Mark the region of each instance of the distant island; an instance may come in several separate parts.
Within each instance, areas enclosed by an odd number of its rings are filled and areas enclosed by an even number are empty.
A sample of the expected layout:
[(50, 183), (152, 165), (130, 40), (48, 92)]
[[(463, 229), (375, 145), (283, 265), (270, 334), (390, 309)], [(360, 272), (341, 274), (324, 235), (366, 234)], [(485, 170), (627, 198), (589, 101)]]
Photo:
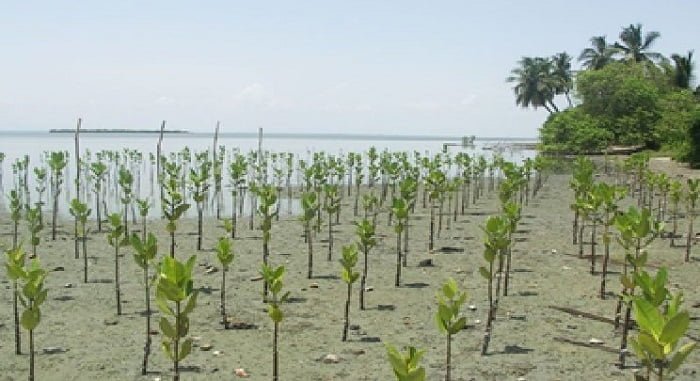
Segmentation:
[[(80, 133), (98, 133), (121, 134), (125, 133), (148, 134), (159, 134), (160, 130), (157, 129), (153, 130), (144, 130), (122, 129), (80, 129)], [(52, 133), (75, 133), (75, 129), (50, 129), (49, 132)], [(162, 132), (165, 134), (186, 134), (190, 132), (183, 130), (167, 130), (167, 129)]]

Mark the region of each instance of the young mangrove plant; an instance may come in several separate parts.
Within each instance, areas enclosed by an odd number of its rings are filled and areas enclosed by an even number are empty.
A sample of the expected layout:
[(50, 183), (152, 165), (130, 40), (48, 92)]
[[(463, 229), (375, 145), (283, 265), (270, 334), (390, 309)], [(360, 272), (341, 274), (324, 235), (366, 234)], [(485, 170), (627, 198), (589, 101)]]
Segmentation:
[(164, 168), (166, 175), (163, 186), (165, 190), (162, 201), (162, 211), (167, 221), (166, 230), (170, 235), (170, 255), (173, 259), (175, 255), (175, 235), (177, 228), (177, 222), (189, 208), (190, 204), (185, 203), (182, 195), (179, 191), (179, 178), (181, 171), (181, 167), (174, 162), (165, 162)]
[(100, 197), (102, 193), (102, 187), (105, 177), (107, 173), (107, 165), (101, 161), (97, 161), (90, 164), (90, 170), (92, 183), (93, 187), (93, 191), (95, 195), (95, 203), (96, 219), (98, 230), (98, 232), (102, 232), (101, 198)]
[(328, 251), (327, 260), (332, 261), (333, 240), (332, 227), (333, 215), (339, 213), (340, 209), (340, 201), (339, 188), (337, 184), (324, 184), (324, 199), (323, 208), (328, 216)]
[(304, 227), (304, 234), (308, 249), (308, 259), (307, 278), (310, 279), (313, 277), (313, 235), (312, 222), (318, 211), (319, 205), (317, 201), (316, 194), (315, 192), (305, 192), (302, 196), (302, 204), (303, 212), (301, 217)]
[(273, 375), (272, 377), (273, 381), (279, 381), (278, 353), (278, 339), (279, 325), (283, 319), (284, 315), (280, 307), (281, 303), (286, 302), (289, 296), (289, 292), (282, 294), (283, 282), (283, 277), (285, 270), (284, 266), (280, 266), (276, 268), (263, 264), (260, 273), (263, 277), (264, 282), (267, 284), (266, 290), (270, 295), (266, 295), (265, 298), (268, 302), (268, 314), (273, 323)]
[(203, 228), (203, 212), (206, 198), (209, 186), (210, 169), (211, 163), (208, 161), (203, 161), (196, 169), (194, 168), (190, 169), (191, 192), (193, 199), (196, 204), (198, 221), (197, 226), (197, 250), (202, 250)]
[(159, 325), (163, 337), (162, 344), (162, 349), (173, 363), (173, 381), (180, 381), (179, 363), (190, 354), (192, 347), (192, 339), (187, 337), (189, 333), (190, 321), (189, 315), (195, 310), (198, 292), (194, 290), (192, 274), (195, 263), (196, 257), (192, 255), (185, 264), (172, 257), (165, 257), (159, 266), (156, 283), (156, 302), (162, 314)]
[(685, 262), (689, 262), (690, 260), (691, 249), (693, 237), (693, 224), (697, 214), (697, 201), (700, 194), (700, 179), (688, 179), (687, 181), (688, 191), (686, 200), (687, 200), (688, 228), (688, 234), (686, 244)]
[(32, 247), (32, 251), (31, 258), (37, 257), (37, 247), (40, 242), (40, 234), (43, 229), (43, 225), (41, 222), (41, 210), (39, 205), (35, 205), (33, 209), (26, 204), (26, 213), (27, 227), (30, 237), (30, 243)]
[(428, 198), (430, 203), (429, 207), (430, 209), (429, 249), (431, 252), (434, 247), (435, 225), (435, 214), (436, 202), (442, 204), (444, 195), (445, 185), (446, 179), (445, 174), (441, 171), (436, 169), (430, 171), (426, 180), (426, 189), (428, 190), (429, 194)]
[(118, 183), (121, 190), (121, 194), (120, 199), (123, 206), (123, 220), (124, 232), (125, 236), (129, 237), (128, 218), (128, 212), (133, 200), (133, 184), (134, 180), (133, 175), (126, 167), (122, 166), (119, 170), (118, 175)]
[(426, 375), (425, 368), (419, 365), (419, 363), (426, 351), (419, 350), (412, 346), (407, 347), (407, 352), (405, 355), (397, 350), (394, 346), (387, 344), (386, 347), (388, 357), (397, 381), (426, 381)]
[(342, 279), (347, 285), (347, 292), (344, 313), (344, 322), (342, 338), (343, 342), (347, 341), (347, 338), (349, 326), (349, 313), (352, 285), (356, 282), (360, 275), (359, 273), (354, 270), (356, 264), (358, 259), (358, 254), (356, 245), (348, 245), (342, 247), (342, 257), (340, 261), (342, 267), (342, 271), (341, 275)]
[(151, 205), (150, 201), (147, 199), (135, 199), (141, 220), (141, 239), (142, 241), (146, 240), (147, 232), (147, 219)]
[(601, 182), (595, 185), (594, 192), (597, 198), (601, 200), (601, 221), (604, 229), (602, 238), (604, 246), (604, 254), (602, 266), (600, 290), (599, 297), (605, 300), (606, 292), (606, 286), (608, 267), (610, 256), (610, 250), (611, 236), (610, 227), (613, 225), (618, 207), (618, 202), (625, 198), (626, 190), (624, 187), (613, 185)]
[(49, 166), (51, 170), (51, 185), (53, 205), (52, 214), (52, 240), (56, 240), (59, 201), (59, 197), (61, 189), (61, 185), (63, 184), (63, 171), (67, 164), (65, 153), (61, 151), (50, 152), (49, 162)]
[(670, 188), (671, 214), (672, 224), (672, 228), (670, 244), (671, 248), (675, 246), (675, 240), (678, 236), (678, 226), (679, 206), (683, 198), (683, 184), (677, 180), (673, 180), (671, 183)]
[(409, 250), (409, 211), (412, 212), (415, 206), (417, 194), (418, 179), (417, 181), (418, 174), (412, 173), (399, 182), (399, 190), (401, 198), (406, 202), (407, 211), (402, 228), (403, 232), (403, 238), (402, 263), (403, 267), (407, 267), (407, 258)]
[(77, 238), (76, 242), (81, 241), (82, 252), (84, 261), (83, 265), (83, 279), (84, 283), (88, 283), (88, 267), (87, 244), (87, 220), (91, 212), (86, 203), (82, 203), (77, 198), (71, 199), (70, 210), (70, 214), (79, 222), (75, 234)]
[[(270, 255), (269, 245), (271, 238), (272, 221), (276, 214), (277, 193), (275, 187), (269, 184), (256, 188), (259, 200), (258, 212), (262, 219), (260, 227), (263, 233), (262, 247), (263, 255), (263, 263), (268, 266), (269, 262), (269, 253)], [(263, 282), (263, 297), (266, 298), (268, 293), (268, 282)], [(262, 302), (266, 302), (265, 298)]]
[(144, 354), (141, 371), (143, 376), (147, 374), (148, 363), (151, 350), (151, 315), (150, 292), (150, 285), (151, 279), (149, 275), (149, 267), (153, 265), (157, 254), (157, 242), (156, 238), (152, 233), (148, 233), (147, 238), (141, 238), (135, 233), (131, 235), (130, 243), (134, 251), (134, 259), (136, 263), (143, 271), (143, 277), (145, 296), (146, 318), (146, 339), (144, 347)]
[[(661, 294), (661, 303), (655, 294), (643, 293), (632, 300), (635, 319), (639, 328), (639, 335), (630, 339), (630, 347), (646, 369), (646, 377), (637, 374), (636, 380), (651, 381), (651, 374), (655, 373), (657, 381), (663, 381), (667, 375), (678, 370), (688, 356), (696, 348), (697, 342), (690, 342), (678, 348), (679, 342), (686, 333), (689, 327), (690, 317), (687, 311), (681, 311), (680, 307), (683, 300), (682, 294), (668, 295)], [(665, 276), (658, 282), (659, 278), (658, 274), (654, 279), (647, 276), (647, 280), (657, 289), (664, 288)], [(666, 298), (670, 299), (665, 306), (660, 305)]]
[(125, 230), (124, 225), (122, 225), (121, 215), (118, 213), (112, 213), (108, 217), (111, 229), (107, 236), (108, 242), (114, 248), (115, 260), (115, 290), (117, 310), (117, 315), (121, 315), (122, 311), (121, 309), (120, 286), (120, 275), (119, 258), (120, 254), (119, 251), (122, 246), (127, 246), (129, 243), (129, 237), (125, 235)]
[(468, 293), (460, 291), (455, 280), (450, 277), (445, 283), (437, 294), (438, 306), (438, 310), (435, 316), (438, 328), (442, 333), (446, 335), (446, 372), (445, 381), (451, 381), (451, 350), (452, 336), (460, 332), (464, 327), (466, 323), (466, 317), (459, 317), (461, 307), (465, 303)]
[(221, 264), (222, 268), (222, 274), (220, 298), (220, 307), (222, 319), (222, 323), (225, 329), (228, 329), (229, 324), (226, 306), (226, 275), (234, 258), (234, 253), (232, 247), (232, 243), (230, 239), (226, 237), (220, 237), (215, 249), (217, 256), (217, 258)]
[(21, 219), (22, 215), (22, 207), (20, 198), (19, 194), (17, 190), (11, 190), (9, 195), (10, 205), (10, 218), (12, 221), (13, 230), (12, 231), (12, 247), (13, 249), (17, 248), (18, 244), (18, 237), (19, 223)]
[(396, 233), (396, 246), (397, 254), (396, 261), (395, 288), (400, 286), (401, 269), (402, 265), (402, 247), (401, 240), (403, 231), (407, 223), (409, 210), (408, 202), (402, 198), (398, 198), (394, 197), (392, 201), (391, 209), (397, 220), (394, 229)]
[[(619, 326), (623, 301), (626, 309), (622, 331), (619, 360), (619, 366), (624, 367), (627, 350), (627, 338), (631, 316), (631, 298), (634, 294), (636, 286), (635, 279), (646, 263), (648, 258), (648, 253), (644, 250), (657, 236), (661, 228), (661, 223), (654, 220), (649, 209), (644, 208), (640, 211), (634, 207), (630, 207), (626, 212), (618, 215), (615, 220), (615, 226), (619, 232), (618, 243), (625, 249), (625, 259), (621, 281), (623, 288), (616, 308), (615, 327)], [(627, 263), (632, 264), (632, 274), (628, 273)]]
[(482, 228), (486, 234), (484, 242), (484, 258), (488, 264), (488, 267), (483, 266), (479, 268), (479, 272), (487, 281), (488, 300), (489, 306), (483, 343), (481, 353), (483, 355), (487, 354), (488, 347), (492, 334), (492, 325), (498, 305), (500, 282), (501, 277), (498, 277), (498, 283), (494, 296), (494, 278), (496, 278), (496, 272), (495, 259), (498, 258), (498, 274), (502, 273), (503, 263), (503, 258), (508, 247), (509, 240), (508, 235), (509, 227), (509, 223), (506, 217), (502, 216), (492, 216), (487, 219), (485, 226)]
[(368, 273), (368, 257), (370, 249), (376, 245), (375, 230), (374, 225), (366, 219), (364, 219), (356, 224), (356, 233), (358, 240), (358, 247), (363, 251), (363, 269), (360, 286), (359, 302), (361, 311), (365, 309), (365, 301), (364, 296)]
[(231, 194), (231, 205), (232, 211), (231, 218), (234, 228), (231, 232), (231, 239), (235, 238), (235, 233), (237, 225), (237, 221), (239, 206), (239, 199), (242, 206), (244, 198), (242, 193), (245, 182), (246, 171), (247, 169), (247, 163), (244, 155), (236, 153), (229, 165), (229, 171)]
[(21, 247), (18, 246), (6, 251), (6, 261), (5, 266), (7, 274), (13, 285), (13, 307), (14, 327), (15, 353), (19, 356), (21, 353), (21, 343), (20, 318), (18, 305), (19, 295), (18, 284), (19, 286), (19, 280), (25, 275), (24, 271), (26, 254)]
[(47, 275), (47, 271), (41, 268), (39, 262), (35, 258), (28, 268), (15, 267), (10, 270), (16, 277), (22, 281), (22, 293), (19, 295), (20, 301), (24, 308), (20, 320), (23, 328), (28, 331), (29, 345), (29, 381), (34, 381), (35, 377), (35, 367), (34, 332), (41, 321), (41, 306), (47, 298), (48, 290), (43, 286)]

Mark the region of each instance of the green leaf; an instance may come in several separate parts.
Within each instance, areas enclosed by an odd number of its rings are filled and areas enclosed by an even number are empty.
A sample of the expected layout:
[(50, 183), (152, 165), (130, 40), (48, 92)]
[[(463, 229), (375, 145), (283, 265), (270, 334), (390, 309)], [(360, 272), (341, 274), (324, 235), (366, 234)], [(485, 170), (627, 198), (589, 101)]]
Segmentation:
[(181, 312), (181, 314), (186, 315), (192, 312), (194, 309), (196, 305), (198, 293), (197, 292), (193, 292), (190, 296), (188, 301), (185, 307)]
[(637, 340), (639, 345), (644, 351), (649, 353), (656, 359), (664, 359), (664, 353), (663, 346), (656, 341), (651, 335), (645, 332), (642, 332), (638, 335)]
[(449, 332), (450, 334), (454, 334), (458, 333), (463, 329), (466, 324), (466, 317), (462, 317), (450, 326)]
[(481, 276), (488, 280), (492, 279), (490, 271), (484, 267), (480, 267), (479, 270)]
[(24, 310), (21, 316), (21, 325), (27, 330), (33, 330), (38, 326), (41, 317), (40, 310), (35, 307)]
[(673, 357), (669, 365), (669, 372), (673, 372), (678, 369), (678, 368), (685, 360), (689, 354), (693, 351), (697, 344), (696, 342), (693, 342), (683, 345), (677, 352)]
[(164, 341), (166, 340), (162, 341), (161, 347), (162, 349), (171, 360), (174, 360), (174, 358), (171, 347), (172, 347), (172, 343), (169, 341)]
[(664, 344), (671, 344), (676, 342), (684, 335), (687, 330), (689, 325), (690, 319), (689, 315), (687, 311), (684, 311), (674, 316), (665, 324), (661, 333), (659, 337), (659, 341)]
[(647, 301), (642, 299), (635, 299), (633, 303), (633, 307), (636, 319), (640, 327), (644, 330), (650, 333), (656, 337), (660, 336), (664, 321), (662, 315), (654, 305)]
[(191, 352), (192, 346), (192, 340), (188, 338), (188, 339), (184, 340), (180, 349), (180, 352), (178, 356), (178, 360), (180, 361), (187, 357)]
[(167, 319), (166, 317), (161, 317), (159, 324), (160, 329), (163, 335), (169, 337), (167, 338), (176, 339), (177, 335), (177, 334), (174, 328), (171, 324)]

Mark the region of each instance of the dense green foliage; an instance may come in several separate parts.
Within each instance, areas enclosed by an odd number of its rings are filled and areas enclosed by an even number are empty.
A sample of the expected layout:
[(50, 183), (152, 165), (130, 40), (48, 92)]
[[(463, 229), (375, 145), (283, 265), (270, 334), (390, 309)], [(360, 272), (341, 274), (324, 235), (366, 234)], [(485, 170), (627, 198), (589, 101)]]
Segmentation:
[[(675, 159), (689, 162), (695, 166), (700, 164), (700, 142), (694, 143), (691, 126), (700, 122), (697, 112), (700, 108), (698, 91), (692, 92), (694, 67), (692, 51), (684, 55), (672, 54), (670, 60), (651, 50), (653, 44), (662, 36), (654, 31), (643, 33), (641, 24), (631, 24), (622, 28), (618, 42), (609, 44), (603, 35), (591, 38), (591, 47), (585, 48), (578, 57), (583, 68), (573, 76), (567, 53), (560, 53), (550, 58), (523, 57), (506, 81), (513, 83), (517, 104), (523, 107), (545, 107), (551, 114), (540, 130), (541, 149), (546, 152), (583, 154), (603, 152), (611, 146), (633, 146), (670, 152)], [(555, 103), (557, 95), (564, 95), (569, 107), (563, 110)], [(576, 102), (571, 102), (570, 91)]]

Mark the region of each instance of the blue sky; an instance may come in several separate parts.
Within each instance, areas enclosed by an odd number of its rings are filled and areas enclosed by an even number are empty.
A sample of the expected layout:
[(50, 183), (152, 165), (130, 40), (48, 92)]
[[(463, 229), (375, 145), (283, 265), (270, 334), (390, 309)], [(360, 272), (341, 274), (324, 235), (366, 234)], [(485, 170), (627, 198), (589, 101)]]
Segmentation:
[(547, 112), (517, 109), (507, 77), (521, 56), (550, 55), (563, 50), (576, 57), (594, 35), (607, 35), (610, 42), (616, 40), (622, 26), (642, 22), (645, 31), (658, 30), (662, 35), (653, 49), (667, 55), (695, 50), (700, 57), (700, 23), (695, 19), (700, 12), (699, 1), (409, 1), (31, 1), (3, 1), (0, 16), (0, 129), (26, 129), (71, 128), (79, 115), (84, 118), (86, 128), (157, 128), (164, 118), (170, 127), (198, 131), (211, 131), (217, 119), (222, 121), (224, 131), (254, 131), (258, 125), (275, 132), (337, 132), (535, 137)]

